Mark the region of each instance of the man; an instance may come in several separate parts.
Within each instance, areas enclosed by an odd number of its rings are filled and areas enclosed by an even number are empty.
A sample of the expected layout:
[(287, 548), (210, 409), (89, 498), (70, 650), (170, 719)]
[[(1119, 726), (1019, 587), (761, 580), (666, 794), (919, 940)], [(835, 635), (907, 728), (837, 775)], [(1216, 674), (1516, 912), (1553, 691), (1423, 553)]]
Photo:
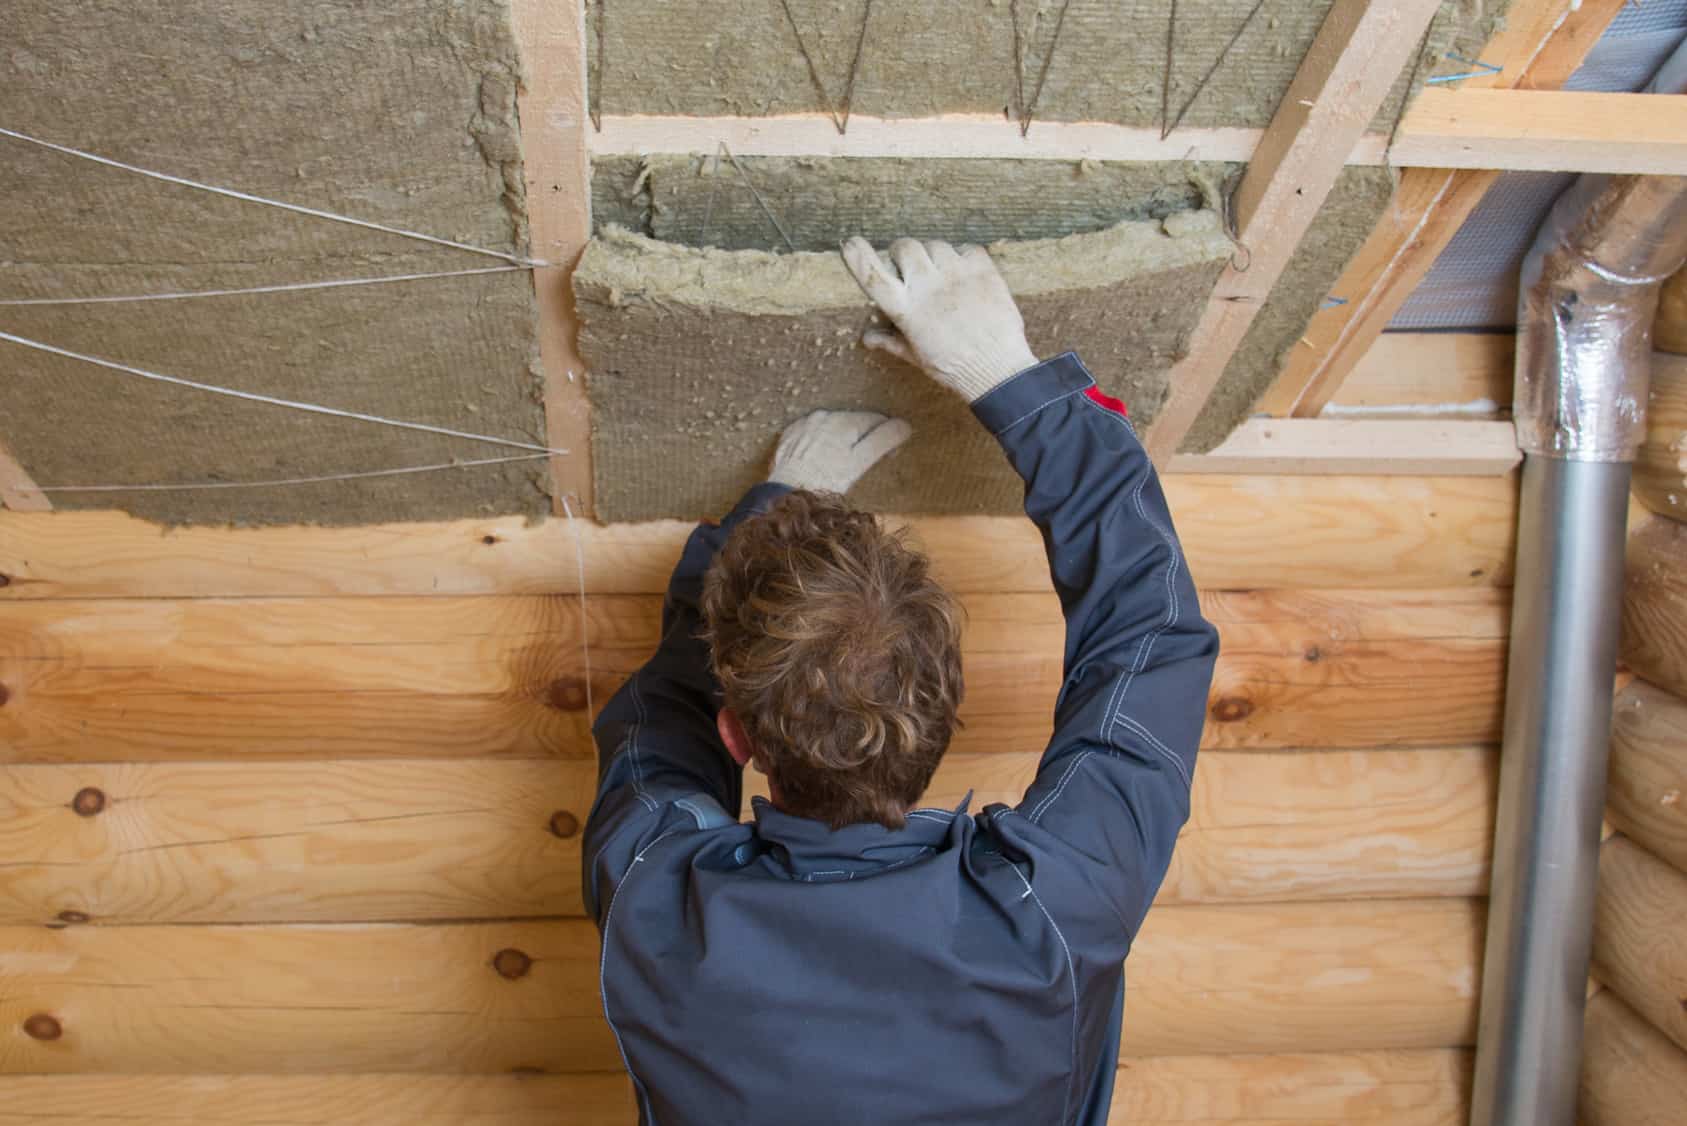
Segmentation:
[[(783, 435), (769, 476), (722, 523), (693, 532), (670, 583), (659, 650), (606, 707), (594, 728), (601, 756), (600, 791), (584, 837), (585, 896), (603, 934), (602, 995), (646, 1124), (1104, 1123), (1119, 1049), (1125, 956), (1166, 870), (1183, 821), (1217, 642), (1200, 608), (1157, 478), (1120, 405), (1101, 393), (1073, 354), (1037, 363), (1009, 293), (984, 251), (901, 239), (890, 249), (899, 277), (859, 238), (843, 248), (848, 268), (899, 332), (872, 331), (865, 342), (908, 360), (967, 399), (1026, 481), (1026, 512), (1041, 528), (1067, 625), (1063, 685), (1038, 775), (1018, 807), (916, 808), (954, 729), (961, 692), (958, 615), (919, 557), (870, 518), (810, 489), (839, 493), (909, 436), (905, 424), (860, 412), (812, 414)], [(753, 824), (738, 823), (743, 765), (766, 772), (772, 801), (755, 801)]]

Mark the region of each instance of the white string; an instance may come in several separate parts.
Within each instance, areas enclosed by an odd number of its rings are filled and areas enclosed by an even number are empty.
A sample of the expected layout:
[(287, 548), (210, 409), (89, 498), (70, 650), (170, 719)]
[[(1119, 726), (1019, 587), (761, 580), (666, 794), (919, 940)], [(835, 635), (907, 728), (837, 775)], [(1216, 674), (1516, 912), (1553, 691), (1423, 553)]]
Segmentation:
[(277, 487), (387, 477), (451, 469), (460, 469), (548, 458), (546, 452), (493, 458), (469, 460), (359, 472), (255, 481), (185, 483), (78, 485), (40, 486), (31, 484), (13, 486), (17, 491), (34, 493), (147, 492), (160, 492)]
[(550, 454), (568, 454), (567, 450), (509, 439), (330, 407), (322, 405), (237, 390), (142, 369), (0, 331), (0, 339), (43, 352), (77, 360), (142, 378), (236, 398), (313, 413), (425, 432)]
[(140, 167), (1, 127), (0, 135), (42, 147), (60, 153), (165, 182), (201, 190), (231, 198), (435, 244), (470, 252), (499, 258), (526, 267), (542, 267), (550, 264), (539, 260), (317, 209), (267, 198), (236, 190), (200, 182)]
[(581, 645), (587, 706), (588, 725), (595, 717), (589, 639), (589, 621), (587, 611), (586, 572), (584, 540), (573, 513), (566, 494), (560, 498), (575, 541), (579, 597), (581, 613)]
[(512, 265), (471, 269), (271, 285), (237, 288), (89, 297), (13, 299), (0, 299), (0, 306), (53, 306), (177, 300), (306, 290), (329, 289), (518, 271), (526, 271), (530, 266)]

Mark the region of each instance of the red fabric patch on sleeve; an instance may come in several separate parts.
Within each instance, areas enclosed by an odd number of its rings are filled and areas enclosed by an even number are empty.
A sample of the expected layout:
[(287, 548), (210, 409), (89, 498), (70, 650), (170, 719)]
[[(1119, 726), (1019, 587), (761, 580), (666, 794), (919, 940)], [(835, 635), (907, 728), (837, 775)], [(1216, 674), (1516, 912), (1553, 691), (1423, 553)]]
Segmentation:
[(1125, 405), (1121, 400), (1103, 393), (1098, 386), (1091, 385), (1085, 392), (1086, 397), (1103, 408), (1112, 412), (1128, 418), (1128, 411)]

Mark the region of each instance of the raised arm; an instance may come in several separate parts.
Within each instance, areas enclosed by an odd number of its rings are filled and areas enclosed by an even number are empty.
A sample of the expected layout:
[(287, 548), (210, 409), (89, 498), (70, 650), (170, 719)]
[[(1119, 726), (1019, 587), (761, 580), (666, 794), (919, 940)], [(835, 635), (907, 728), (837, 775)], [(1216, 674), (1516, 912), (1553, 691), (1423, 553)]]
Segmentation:
[(1101, 393), (1075, 354), (1038, 364), (1026, 345), (1019, 313), (985, 252), (902, 241), (891, 248), (900, 279), (859, 239), (844, 247), (852, 272), (901, 331), (868, 340), (916, 363), (969, 400), (1026, 482), (1026, 511), (1043, 533), (1054, 583), (1067, 621), (1063, 684), (1056, 707), (1054, 734), (1026, 797), (1015, 809), (993, 808), (990, 816), (999, 838), (1019, 852), (1054, 862), (1034, 869), (1067, 902), (1101, 902), (1111, 911), (1101, 922), (1128, 945), (1164, 876), (1179, 829), (1188, 816), (1190, 785), (1217, 648), (1216, 632), (1203, 617), (1157, 476), (1120, 404)]

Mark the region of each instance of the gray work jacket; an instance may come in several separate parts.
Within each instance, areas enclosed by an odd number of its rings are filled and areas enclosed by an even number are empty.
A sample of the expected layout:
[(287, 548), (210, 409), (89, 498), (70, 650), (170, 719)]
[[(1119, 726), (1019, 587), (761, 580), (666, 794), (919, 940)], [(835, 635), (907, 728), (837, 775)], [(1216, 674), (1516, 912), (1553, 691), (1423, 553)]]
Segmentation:
[(602, 931), (602, 1002), (635, 1087), (643, 1124), (1098, 1124), (1106, 1121), (1119, 1048), (1126, 954), (1164, 875), (1189, 806), (1190, 783), (1218, 644), (1204, 617), (1157, 478), (1121, 405), (1101, 393), (1075, 355), (1067, 354), (1023, 372), (973, 405), (1026, 483), (1026, 512), (1041, 530), (1067, 625), (1062, 688), (1038, 774), (1018, 806), (913, 810), (901, 830), (860, 823), (837, 831), (755, 801), (753, 822), (741, 825), (741, 772), (716, 736), (718, 693), (698, 631), (701, 578), (732, 527), (782, 493), (778, 485), (757, 486), (722, 524), (692, 533), (670, 582), (659, 650), (607, 704), (594, 726), (601, 764), (599, 791), (583, 840), (586, 907)]

